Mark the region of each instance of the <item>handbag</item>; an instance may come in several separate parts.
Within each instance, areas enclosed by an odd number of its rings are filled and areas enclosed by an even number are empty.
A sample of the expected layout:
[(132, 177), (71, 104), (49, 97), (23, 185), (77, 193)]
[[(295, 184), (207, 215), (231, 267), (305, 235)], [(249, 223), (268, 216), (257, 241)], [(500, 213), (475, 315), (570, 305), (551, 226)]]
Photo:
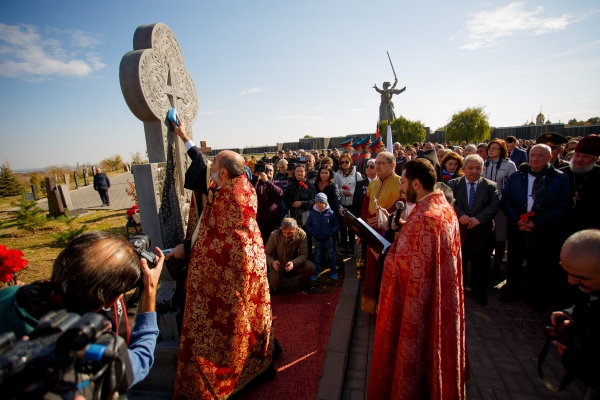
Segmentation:
[(310, 213), (310, 211), (303, 211), (301, 215), (301, 222), (302, 222), (301, 226), (306, 226), (306, 224), (308, 220)]

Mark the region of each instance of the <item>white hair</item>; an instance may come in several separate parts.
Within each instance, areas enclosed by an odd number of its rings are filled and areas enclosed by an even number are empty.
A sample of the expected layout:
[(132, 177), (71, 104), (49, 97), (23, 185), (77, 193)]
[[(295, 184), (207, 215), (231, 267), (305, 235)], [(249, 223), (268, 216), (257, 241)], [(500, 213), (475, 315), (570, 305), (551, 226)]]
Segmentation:
[(475, 152), (477, 151), (477, 147), (473, 144), (470, 144), (465, 147), (465, 151), (470, 148), (471, 149), (475, 151)]
[(551, 149), (548, 145), (544, 144), (535, 144), (530, 150), (530, 152), (535, 149), (537, 148), (541, 148), (545, 150), (547, 153), (547, 155), (551, 155), (552, 154), (552, 150)]
[(472, 155), (468, 155), (464, 160), (464, 166), (466, 167), (469, 162), (475, 162), (479, 164), (481, 166), (483, 166), (484, 162), (482, 158), (479, 155), (475, 154), (470, 154)]

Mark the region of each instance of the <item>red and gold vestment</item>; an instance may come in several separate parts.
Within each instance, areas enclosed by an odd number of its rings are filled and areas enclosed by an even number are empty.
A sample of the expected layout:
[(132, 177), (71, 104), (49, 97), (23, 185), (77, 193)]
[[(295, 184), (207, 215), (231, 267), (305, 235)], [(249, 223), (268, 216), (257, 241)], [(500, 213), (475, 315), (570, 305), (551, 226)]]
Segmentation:
[(209, 189), (208, 199), (203, 211), (197, 236), (192, 246), (186, 287), (187, 293), (180, 343), (174, 399), (226, 399), (267, 368), (272, 360), (274, 337), (270, 297), (267, 280), (266, 258), (260, 233), (256, 220), (257, 200), (254, 189), (245, 176), (241, 175), (222, 186), (218, 191), (214, 188)]
[(453, 207), (448, 204), (442, 192), (435, 192), (419, 201), (396, 239), (385, 260), (380, 293), (368, 396), (369, 400), (390, 399), (465, 399), (468, 371), (465, 329), (463, 283), (459, 226)]
[[(382, 180), (378, 177), (369, 184), (363, 205), (361, 217), (365, 222), (370, 218), (377, 216), (377, 205), (385, 209), (391, 214), (396, 210), (396, 202), (404, 197), (400, 185), (400, 177), (393, 172)], [(365, 272), (361, 308), (363, 311), (375, 314), (377, 311), (377, 304), (380, 282), (380, 269), (378, 261), (368, 247), (365, 258)], [(384, 232), (383, 229), (373, 228), (383, 236)]]

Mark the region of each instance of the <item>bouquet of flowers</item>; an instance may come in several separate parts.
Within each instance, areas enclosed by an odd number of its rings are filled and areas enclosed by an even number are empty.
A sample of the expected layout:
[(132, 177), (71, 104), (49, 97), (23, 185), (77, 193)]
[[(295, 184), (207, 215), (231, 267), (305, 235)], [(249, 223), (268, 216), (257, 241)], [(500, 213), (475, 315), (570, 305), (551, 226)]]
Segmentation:
[(530, 211), (526, 213), (521, 215), (520, 218), (521, 221), (525, 222), (529, 222), (530, 218), (535, 216), (535, 213), (532, 211)]
[(7, 249), (4, 245), (0, 245), (0, 282), (8, 283), (14, 280), (16, 272), (17, 272), (25, 268), (28, 262), (26, 259), (22, 258), (23, 254), (20, 250), (16, 249)]

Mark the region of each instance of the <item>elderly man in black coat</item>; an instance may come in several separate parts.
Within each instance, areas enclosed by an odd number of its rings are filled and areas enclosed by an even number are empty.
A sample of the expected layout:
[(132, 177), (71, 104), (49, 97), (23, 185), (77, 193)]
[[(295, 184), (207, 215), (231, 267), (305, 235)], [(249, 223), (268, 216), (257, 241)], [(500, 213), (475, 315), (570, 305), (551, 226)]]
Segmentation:
[(557, 233), (572, 202), (571, 183), (567, 175), (555, 169), (549, 162), (551, 158), (551, 150), (546, 144), (538, 144), (531, 148), (529, 156), (529, 165), (525, 164), (509, 177), (501, 199), (502, 208), (508, 220), (507, 236), (509, 249), (508, 254), (507, 291), (500, 299), (501, 302), (510, 302), (518, 298), (521, 284), (521, 272), (523, 261), (527, 259), (527, 267), (525, 277), (525, 292), (528, 300), (535, 310), (544, 311), (542, 300), (559, 302), (561, 293), (559, 289), (566, 278), (559, 266), (559, 254), (563, 237)]
[(495, 239), (494, 232), (494, 217), (500, 209), (500, 199), (495, 182), (481, 177), (484, 167), (483, 159), (478, 155), (474, 154), (466, 157), (463, 169), (466, 174), (462, 177), (451, 180), (447, 183), (452, 190), (455, 201), (454, 208), (459, 219), (462, 249), (463, 271), (467, 271), (466, 264), (469, 254), (471, 259), (471, 293), (479, 304), (485, 306), (487, 302), (486, 292), (489, 284), (491, 255)]

